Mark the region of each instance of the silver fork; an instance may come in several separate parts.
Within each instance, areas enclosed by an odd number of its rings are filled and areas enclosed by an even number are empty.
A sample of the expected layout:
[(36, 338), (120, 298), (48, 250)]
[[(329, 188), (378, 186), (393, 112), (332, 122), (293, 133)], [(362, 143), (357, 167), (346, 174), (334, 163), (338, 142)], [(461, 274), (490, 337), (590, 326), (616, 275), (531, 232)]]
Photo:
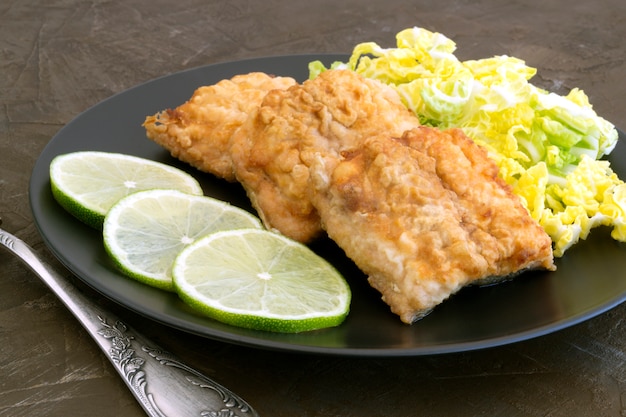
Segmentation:
[(257, 412), (239, 396), (196, 370), (186, 365), (171, 354), (161, 349), (146, 337), (122, 322), (110, 312), (105, 310), (80, 292), (64, 277), (43, 260), (33, 249), (22, 240), (0, 228), (0, 244), (14, 254), (37, 275), (43, 280), (73, 314), (97, 343), (148, 415), (156, 417), (175, 416), (200, 416), (213, 417), (258, 416)]

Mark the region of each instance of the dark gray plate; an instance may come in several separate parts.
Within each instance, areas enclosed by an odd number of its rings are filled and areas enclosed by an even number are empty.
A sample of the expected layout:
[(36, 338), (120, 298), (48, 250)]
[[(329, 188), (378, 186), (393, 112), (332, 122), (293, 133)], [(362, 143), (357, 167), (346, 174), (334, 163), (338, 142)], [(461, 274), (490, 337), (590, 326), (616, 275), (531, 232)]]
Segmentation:
[[(578, 244), (557, 262), (558, 271), (549, 273), (525, 273), (512, 281), (482, 288), (467, 287), (441, 305), (427, 317), (411, 326), (403, 324), (380, 299), (379, 294), (369, 287), (364, 276), (331, 241), (323, 240), (313, 248), (337, 266), (350, 283), (353, 293), (351, 313), (345, 323), (335, 328), (299, 334), (275, 334), (232, 327), (200, 316), (189, 310), (175, 295), (152, 288), (126, 278), (114, 269), (103, 248), (100, 233), (83, 225), (68, 214), (53, 200), (49, 182), (49, 164), (55, 155), (80, 150), (96, 150), (126, 153), (179, 166), (191, 172), (202, 184), (206, 193), (249, 209), (249, 204), (240, 186), (227, 183), (189, 168), (171, 158), (167, 152), (147, 139), (141, 125), (145, 117), (165, 108), (174, 107), (186, 101), (197, 87), (213, 83), (236, 74), (259, 71), (280, 75), (289, 75), (303, 81), (308, 75), (307, 63), (319, 58), (328, 63), (346, 56), (332, 55), (301, 55), (256, 59), (206, 66), (162, 77), (113, 96), (81, 114), (59, 131), (43, 151), (34, 168), (30, 185), (31, 205), (36, 223), (46, 244), (65, 266), (88, 285), (127, 308), (172, 327), (211, 338), (238, 344), (279, 350), (355, 356), (362, 355), (391, 356), (436, 354), (471, 350), (501, 345), (547, 334), (591, 318), (626, 300), (626, 247), (610, 239), (607, 230), (596, 230), (587, 241)], [(620, 142), (611, 157), (614, 171), (626, 178), (626, 146)]]

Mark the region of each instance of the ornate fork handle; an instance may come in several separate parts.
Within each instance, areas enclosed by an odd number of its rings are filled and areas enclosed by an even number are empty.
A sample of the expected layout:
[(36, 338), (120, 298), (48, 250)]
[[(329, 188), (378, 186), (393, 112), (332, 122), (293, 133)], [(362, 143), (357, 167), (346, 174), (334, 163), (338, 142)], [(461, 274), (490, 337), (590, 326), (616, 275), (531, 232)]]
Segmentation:
[(206, 376), (184, 364), (172, 355), (158, 347), (147, 338), (125, 324), (111, 313), (103, 309), (80, 292), (65, 278), (42, 260), (36, 252), (24, 242), (0, 228), (0, 244), (14, 254), (47, 284), (86, 329), (108, 358), (148, 415), (157, 417), (174, 416), (228, 417), (243, 416), (254, 417), (259, 415), (243, 399)]

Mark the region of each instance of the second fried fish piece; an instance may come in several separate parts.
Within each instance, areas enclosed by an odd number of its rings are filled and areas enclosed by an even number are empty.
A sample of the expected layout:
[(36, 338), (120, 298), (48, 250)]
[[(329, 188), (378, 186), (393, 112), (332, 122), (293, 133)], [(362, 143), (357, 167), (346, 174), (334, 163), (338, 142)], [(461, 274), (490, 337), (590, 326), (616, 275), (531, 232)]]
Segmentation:
[(319, 217), (308, 196), (309, 180), (309, 170), (308, 166), (317, 153), (338, 157), (343, 152), (355, 150), (368, 137), (382, 132), (399, 136), (406, 130), (419, 126), (418, 118), (404, 106), (395, 90), (377, 81), (364, 78), (350, 70), (328, 70), (316, 78), (284, 90), (275, 90), (268, 93), (261, 104), (233, 135), (231, 152), (237, 180), (241, 182), (254, 206), (267, 227), (301, 242), (309, 242), (322, 233)]

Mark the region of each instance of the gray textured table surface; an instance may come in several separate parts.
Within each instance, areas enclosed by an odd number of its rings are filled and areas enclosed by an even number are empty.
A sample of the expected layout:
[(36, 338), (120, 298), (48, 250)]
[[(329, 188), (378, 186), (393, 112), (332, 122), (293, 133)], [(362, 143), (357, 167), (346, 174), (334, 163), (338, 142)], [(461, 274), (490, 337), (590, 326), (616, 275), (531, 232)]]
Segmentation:
[[(4, 228), (18, 235), (57, 266), (34, 226), (28, 199), (28, 180), (36, 158), (53, 135), (79, 113), (111, 95), (155, 77), (206, 64), (251, 57), (311, 52), (349, 52), (353, 44), (370, 39), (391, 47), (396, 31), (416, 25), (442, 32), (457, 41), (459, 57), (465, 59), (504, 54), (520, 57), (539, 70), (536, 82), (561, 94), (576, 86), (586, 90), (597, 112), (621, 128), (626, 128), (626, 3), (622, 0), (464, 1), (398, 1), (390, 0), (311, 1), (99, 0), (5, 0), (0, 5), (0, 211)], [(184, 334), (145, 319), (105, 301), (100, 301), (188, 362), (242, 395), (264, 416), (626, 416), (626, 305), (571, 328), (532, 340), (482, 351), (414, 358), (343, 358), (283, 353), (240, 347)], [(113, 369), (67, 311), (37, 278), (8, 254), (0, 250), (0, 416), (139, 416), (144, 414)]]

